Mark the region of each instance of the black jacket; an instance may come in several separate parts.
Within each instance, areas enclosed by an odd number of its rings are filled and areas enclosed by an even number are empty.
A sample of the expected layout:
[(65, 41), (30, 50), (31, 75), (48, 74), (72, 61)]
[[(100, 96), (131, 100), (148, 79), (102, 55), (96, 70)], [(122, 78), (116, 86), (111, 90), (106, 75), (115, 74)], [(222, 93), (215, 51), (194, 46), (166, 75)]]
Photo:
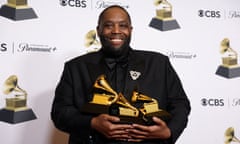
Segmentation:
[[(65, 63), (65, 64), (61, 79), (56, 89), (55, 96), (52, 108), (51, 116), (54, 123), (57, 128), (70, 134), (70, 144), (90, 144), (92, 140), (94, 144), (106, 144), (107, 142), (105, 138), (98, 133), (91, 129), (90, 123), (93, 115), (87, 115), (80, 112), (83, 105), (92, 100), (92, 91), (93, 85), (98, 76), (106, 73), (107, 69), (102, 51), (91, 53), (77, 57)], [(158, 140), (152, 141), (152, 143), (165, 144), (173, 144), (177, 139), (187, 125), (188, 117), (190, 110), (190, 103), (185, 93), (179, 78), (169, 61), (168, 57), (158, 53), (144, 51), (130, 50), (130, 55), (129, 55), (125, 87), (123, 95), (128, 98), (132, 95), (133, 90), (137, 87), (140, 92), (157, 100), (161, 109), (165, 110), (172, 114), (172, 119), (166, 123), (171, 131), (171, 139), (167, 140)], [(133, 80), (129, 73), (131, 71), (136, 71), (141, 73), (140, 78)], [(147, 141), (142, 143), (147, 144)]]

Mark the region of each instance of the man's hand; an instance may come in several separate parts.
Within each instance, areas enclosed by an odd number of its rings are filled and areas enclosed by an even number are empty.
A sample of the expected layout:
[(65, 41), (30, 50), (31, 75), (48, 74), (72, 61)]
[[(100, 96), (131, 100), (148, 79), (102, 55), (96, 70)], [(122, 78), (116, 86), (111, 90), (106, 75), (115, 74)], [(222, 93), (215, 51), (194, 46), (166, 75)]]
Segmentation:
[(153, 121), (155, 122), (155, 125), (147, 126), (137, 124), (133, 124), (133, 129), (128, 129), (131, 139), (128, 139), (128, 141), (130, 141), (137, 142), (142, 141), (146, 139), (167, 139), (171, 137), (171, 132), (170, 130), (164, 121), (156, 117), (153, 117)]
[(99, 116), (95, 117), (91, 120), (91, 124), (92, 128), (96, 130), (104, 135), (108, 138), (110, 139), (121, 140), (126, 140), (131, 139), (131, 137), (129, 133), (129, 130), (133, 128), (133, 126), (128, 124), (113, 124), (120, 122), (120, 120), (119, 118), (115, 116), (111, 116), (107, 114), (100, 114)]

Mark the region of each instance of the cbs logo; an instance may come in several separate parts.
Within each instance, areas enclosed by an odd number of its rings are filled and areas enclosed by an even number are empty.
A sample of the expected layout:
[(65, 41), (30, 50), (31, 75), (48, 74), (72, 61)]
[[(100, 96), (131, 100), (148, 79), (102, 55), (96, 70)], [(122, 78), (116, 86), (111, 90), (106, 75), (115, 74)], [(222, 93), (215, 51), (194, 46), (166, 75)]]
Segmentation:
[(69, 5), (71, 7), (79, 7), (86, 8), (87, 6), (86, 2), (88, 1), (85, 0), (60, 0), (60, 5), (65, 6)]
[(0, 43), (0, 52), (4, 52), (7, 51), (7, 44), (5, 43)]
[(204, 106), (224, 106), (224, 99), (207, 99), (203, 98), (201, 101), (201, 104)]
[(199, 10), (198, 13), (199, 18), (200, 17), (215, 18), (221, 18), (221, 12), (220, 11), (208, 10)]

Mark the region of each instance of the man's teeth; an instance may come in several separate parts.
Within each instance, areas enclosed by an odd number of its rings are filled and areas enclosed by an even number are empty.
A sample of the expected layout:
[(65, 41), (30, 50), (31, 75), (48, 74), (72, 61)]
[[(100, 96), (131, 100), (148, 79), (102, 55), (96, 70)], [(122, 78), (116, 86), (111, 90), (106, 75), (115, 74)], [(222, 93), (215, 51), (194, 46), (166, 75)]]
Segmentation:
[(116, 42), (123, 41), (121, 39), (112, 39), (110, 40)]

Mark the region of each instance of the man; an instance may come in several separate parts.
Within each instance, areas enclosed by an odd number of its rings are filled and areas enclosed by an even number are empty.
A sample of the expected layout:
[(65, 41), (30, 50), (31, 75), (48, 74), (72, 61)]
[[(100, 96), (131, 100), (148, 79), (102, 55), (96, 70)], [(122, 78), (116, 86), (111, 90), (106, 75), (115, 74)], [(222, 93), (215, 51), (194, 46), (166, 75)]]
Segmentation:
[[(171, 144), (175, 143), (177, 139), (187, 125), (188, 117), (190, 110), (190, 103), (182, 87), (182, 85), (176, 73), (170, 63), (168, 57), (158, 53), (134, 50), (129, 46), (131, 37), (132, 28), (130, 16), (124, 8), (115, 5), (107, 8), (100, 14), (98, 22), (97, 32), (103, 47), (97, 52), (90, 53), (73, 59), (66, 63), (64, 69), (61, 79), (57, 87), (51, 113), (52, 120), (57, 128), (70, 134), (69, 144), (114, 144), (118, 143), (123, 144), (137, 143), (150, 144)], [(161, 109), (165, 110), (172, 114), (172, 118), (168, 121), (164, 121), (157, 117), (152, 117), (154, 125), (128, 124), (120, 123), (120, 117), (104, 114), (96, 115), (81, 113), (82, 106), (92, 100), (93, 96), (93, 85), (98, 77), (103, 74), (106, 75), (107, 80), (111, 86), (117, 93), (122, 93), (130, 101), (134, 89), (144, 94), (157, 100)]]

